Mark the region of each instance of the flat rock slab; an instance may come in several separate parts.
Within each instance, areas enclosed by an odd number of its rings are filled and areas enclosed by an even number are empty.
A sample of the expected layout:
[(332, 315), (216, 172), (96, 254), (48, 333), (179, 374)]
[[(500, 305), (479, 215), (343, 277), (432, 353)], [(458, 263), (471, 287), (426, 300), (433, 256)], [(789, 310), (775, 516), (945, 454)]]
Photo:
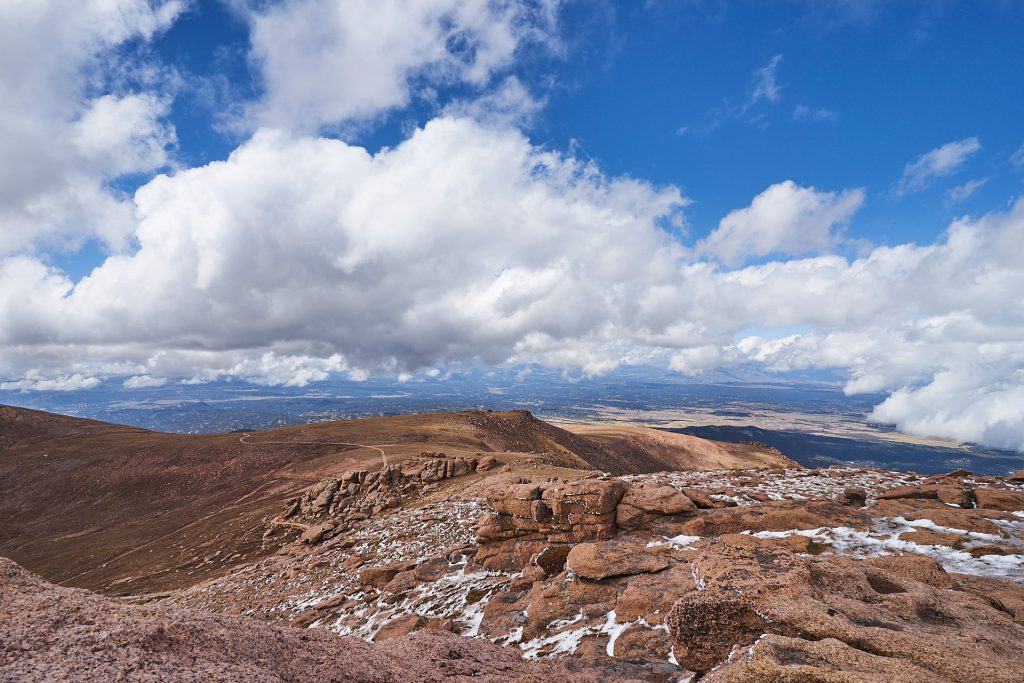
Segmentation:
[(604, 542), (579, 544), (570, 549), (565, 565), (578, 576), (594, 580), (599, 580), (611, 577), (657, 572), (665, 569), (671, 564), (667, 556), (650, 552), (644, 545), (613, 540)]

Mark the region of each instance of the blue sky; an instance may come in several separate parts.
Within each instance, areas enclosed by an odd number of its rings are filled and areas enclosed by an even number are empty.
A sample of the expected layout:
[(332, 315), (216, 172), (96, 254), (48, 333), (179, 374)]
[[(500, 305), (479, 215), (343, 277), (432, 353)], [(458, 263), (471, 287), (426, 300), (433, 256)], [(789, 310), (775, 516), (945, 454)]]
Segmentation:
[[(561, 17), (567, 47), (562, 55), (536, 49), (513, 70), (548, 101), (542, 114), (526, 128), (533, 142), (560, 150), (576, 149), (607, 171), (680, 186), (695, 202), (687, 211), (692, 238), (704, 237), (722, 217), (774, 182), (787, 179), (824, 189), (864, 187), (869, 196), (846, 235), (878, 244), (927, 243), (955, 216), (985, 211), (1020, 194), (1024, 171), (1009, 160), (1024, 142), (1024, 88), (1020, 87), (1024, 42), (1019, 39), (1024, 13), (1021, 3), (868, 2), (869, 10), (853, 10), (841, 3), (771, 2), (653, 2), (569, 3)], [(241, 139), (238, 132), (224, 129), (222, 117), (233, 99), (256, 96), (260, 88), (247, 63), (248, 31), (244, 21), (223, 1), (203, 0), (191, 6), (150, 48), (195, 84), (176, 100), (170, 116), (178, 132), (177, 156), (190, 167), (225, 158)], [(906, 163), (943, 143), (976, 136), (983, 145), (958, 171), (907, 197), (892, 192)], [(416, 101), (410, 107), (388, 113), (345, 139), (373, 150), (400, 143), (410, 125), (423, 125), (438, 107)], [(55, 255), (54, 262), (78, 277), (103, 261), (103, 246), (92, 241), (81, 252)], [(761, 99), (744, 112), (758, 72), (776, 59), (777, 102)], [(968, 198), (954, 202), (946, 193), (970, 181), (985, 181)], [(131, 178), (125, 188), (133, 189), (148, 178)]]
[[(721, 217), (772, 183), (787, 179), (824, 189), (864, 187), (870, 198), (849, 228), (849, 235), (883, 243), (932, 240), (951, 218), (1008, 201), (1020, 192), (1024, 175), (1009, 159), (1024, 143), (1024, 90), (1020, 87), (1024, 42), (1019, 39), (1024, 13), (1021, 3), (879, 2), (863, 14), (839, 3), (767, 2), (663, 2), (569, 3), (562, 18), (566, 47), (562, 56), (536, 49), (513, 70), (548, 103), (527, 130), (533, 142), (561, 150), (575, 148), (612, 174), (625, 174), (680, 187), (696, 202), (687, 210), (695, 238), (710, 232)], [(178, 132), (180, 158), (193, 166), (226, 157), (241, 139), (217, 123), (231, 99), (254, 95), (259, 87), (246, 61), (246, 24), (221, 2), (206, 0), (196, 3), (152, 46), (166, 63), (179, 67), (188, 79), (210, 79), (201, 92), (187, 92), (176, 101), (171, 115)], [(892, 191), (908, 161), (946, 142), (978, 136), (983, 146), (958, 172), (909, 197), (895, 197)], [(345, 139), (373, 150), (400, 143), (410, 125), (425, 123), (438, 108), (418, 102), (393, 112)], [(760, 100), (741, 114), (754, 86), (755, 73), (777, 58), (778, 101)], [(964, 201), (952, 202), (944, 195), (954, 187), (975, 178), (988, 181)]]
[(54, 0), (0, 7), (0, 154), (11, 162), (0, 176), (0, 391), (74, 391), (121, 381), (125, 389), (226, 380), (299, 387), (334, 377), (440, 378), (464, 368), (542, 367), (585, 378), (639, 365), (696, 378), (717, 372), (833, 373), (851, 394), (884, 395), (871, 417), (909, 431), (1024, 450), (1024, 195), (1023, 3), (907, 0), (654, 0), (622, 3), (545, 0), (86, 0), (70, 10)]

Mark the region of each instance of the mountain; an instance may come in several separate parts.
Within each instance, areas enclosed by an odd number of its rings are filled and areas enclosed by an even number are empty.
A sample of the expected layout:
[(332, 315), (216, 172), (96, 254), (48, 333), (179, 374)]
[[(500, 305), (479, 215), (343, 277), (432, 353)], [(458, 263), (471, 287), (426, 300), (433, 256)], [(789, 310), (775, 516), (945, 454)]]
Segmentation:
[[(625, 455), (607, 450), (604, 444), (543, 422), (525, 411), (433, 413), (322, 423), (257, 432), (204, 435), (168, 434), (18, 408), (0, 407), (0, 553), (53, 581), (111, 593), (141, 593), (179, 588), (222, 573), (226, 568), (276, 551), (279, 541), (266, 537), (266, 519), (279, 512), (283, 504), (319, 481), (352, 470), (380, 468), (383, 463), (400, 464), (428, 453), (444, 453), (450, 458), (471, 458), (487, 453), (512, 468), (545, 468), (552, 476), (592, 469), (639, 472), (663, 469), (673, 446), (661, 444), (655, 453), (636, 446)], [(699, 462), (680, 451), (677, 464)]]
[(800, 467), (777, 450), (758, 443), (729, 443), (627, 424), (571, 426), (574, 432), (599, 446), (602, 452), (590, 463), (597, 468), (616, 474), (647, 473), (662, 471), (730, 469), (757, 467)]

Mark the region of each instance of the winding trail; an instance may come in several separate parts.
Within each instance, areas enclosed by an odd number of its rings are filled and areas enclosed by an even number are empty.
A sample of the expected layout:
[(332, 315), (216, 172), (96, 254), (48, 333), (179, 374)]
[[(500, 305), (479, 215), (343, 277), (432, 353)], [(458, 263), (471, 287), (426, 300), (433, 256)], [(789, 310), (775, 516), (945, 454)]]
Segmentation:
[[(171, 531), (107, 558), (101, 563), (55, 583), (59, 585), (64, 585), (69, 582), (98, 570), (111, 563), (133, 554), (167, 538), (175, 536), (187, 529), (195, 526), (215, 516), (242, 506), (244, 502), (265, 487), (274, 483), (272, 480), (263, 483), (239, 498), (224, 506), (206, 514)], [(282, 497), (282, 492), (276, 492), (259, 498), (257, 502), (270, 498)], [(304, 489), (300, 488), (293, 491), (296, 493)], [(283, 494), (288, 496), (288, 491)]]
[(294, 445), (298, 444), (315, 445), (334, 445), (351, 446), (355, 447), (375, 450), (380, 453), (384, 467), (388, 465), (386, 453), (381, 446), (385, 446), (390, 444), (383, 444), (379, 446), (347, 442), (306, 441), (273, 441), (251, 442), (246, 440), (252, 435), (246, 432), (239, 440), (239, 442), (248, 445)]
[[(144, 549), (160, 541), (178, 534), (186, 529), (197, 525), (214, 516), (242, 506), (242, 504), (262, 489), (274, 482), (265, 482), (244, 495), (228, 504), (182, 526), (108, 558), (99, 564), (60, 581), (56, 584), (61, 585), (91, 573), (113, 562)], [(381, 447), (392, 444), (371, 445), (348, 442), (303, 441), (272, 441), (252, 442), (247, 440), (252, 434), (246, 433), (238, 439), (240, 443), (251, 446), (266, 445), (311, 445), (330, 446), (334, 445), (345, 446), (375, 450), (380, 454), (384, 466), (388, 465), (386, 452)], [(305, 529), (308, 525), (285, 523), (287, 525)], [(282, 495), (278, 492), (259, 499), (277, 497)], [(305, 483), (302, 488), (306, 488)]]

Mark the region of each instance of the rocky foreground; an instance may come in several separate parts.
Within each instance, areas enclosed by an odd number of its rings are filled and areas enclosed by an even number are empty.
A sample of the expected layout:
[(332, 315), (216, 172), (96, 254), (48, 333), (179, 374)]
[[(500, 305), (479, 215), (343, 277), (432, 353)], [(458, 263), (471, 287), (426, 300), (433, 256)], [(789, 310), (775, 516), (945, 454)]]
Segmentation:
[(429, 498), (447, 474), (472, 478), (479, 463), (448, 464), (420, 460), (399, 470), (352, 474), (324, 482), (291, 503), (267, 533), (279, 533), (290, 524), (299, 539), (277, 555), (163, 600), (164, 604), (237, 614), (388, 644), (407, 642), (411, 634), (459, 633), (488, 648), (493, 642), (525, 659), (558, 664), (600, 680), (687, 681), (1024, 681), (1024, 482), (1024, 478), (981, 478), (960, 471), (937, 477), (843, 468), (664, 473), (618, 477), (593, 473), (582, 479), (530, 481), (517, 472), (493, 472), (452, 499)]
[(253, 434), (165, 435), (17, 409), (0, 409), (1, 550), (52, 581), (91, 588), (107, 596), (51, 585), (7, 561), (0, 562), (0, 681), (46, 680), (347, 681), (811, 681), (857, 683), (876, 681), (1024, 681), (1024, 477), (978, 477), (962, 470), (935, 477), (866, 469), (804, 470), (782, 454), (757, 444), (727, 445), (620, 424), (575, 434), (522, 412), (431, 414), (310, 425)]

